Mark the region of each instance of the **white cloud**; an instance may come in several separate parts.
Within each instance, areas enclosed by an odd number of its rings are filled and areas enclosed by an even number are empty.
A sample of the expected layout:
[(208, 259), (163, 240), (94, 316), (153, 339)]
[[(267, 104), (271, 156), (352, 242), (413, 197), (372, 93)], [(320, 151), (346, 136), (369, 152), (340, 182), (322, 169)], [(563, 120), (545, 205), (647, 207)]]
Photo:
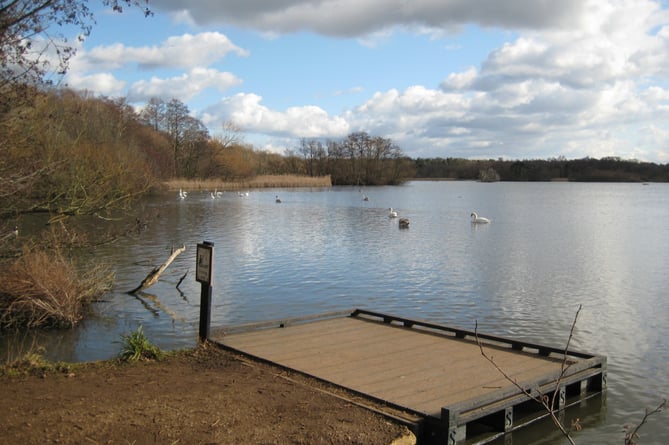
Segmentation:
[(241, 80), (232, 74), (225, 72), (220, 72), (216, 70), (196, 67), (186, 73), (170, 78), (164, 79), (153, 77), (148, 81), (141, 80), (134, 83), (130, 88), (128, 95), (129, 102), (149, 101), (147, 100), (153, 97), (159, 97), (168, 99), (173, 98), (186, 102), (210, 87), (219, 91), (224, 91), (234, 86), (241, 84)]
[(473, 82), (476, 78), (478, 73), (477, 69), (474, 67), (469, 67), (466, 71), (458, 73), (450, 73), (446, 79), (441, 83), (441, 88), (445, 90), (466, 90), (471, 87)]
[(194, 35), (188, 34), (170, 37), (158, 46), (129, 47), (120, 43), (96, 47), (87, 52), (77, 54), (76, 67), (81, 69), (113, 70), (129, 65), (136, 65), (143, 69), (168, 68), (188, 68), (194, 66), (209, 66), (219, 61), (230, 53), (244, 57), (248, 56), (249, 52), (235, 45), (224, 35), (217, 32), (205, 32)]
[(78, 90), (85, 90), (93, 92), (97, 94), (112, 97), (116, 97), (123, 96), (125, 92), (126, 82), (118, 79), (110, 73), (100, 73), (96, 74), (86, 75), (69, 74), (66, 79), (66, 84), (74, 84)]
[(319, 107), (313, 106), (291, 107), (282, 112), (273, 111), (261, 104), (262, 99), (259, 95), (240, 93), (231, 97), (226, 98), (218, 104), (208, 108), (204, 113), (204, 120), (206, 124), (217, 122), (230, 121), (241, 127), (245, 131), (272, 135), (289, 136), (297, 138), (326, 137), (343, 137), (350, 131), (347, 122), (340, 117), (332, 117)]

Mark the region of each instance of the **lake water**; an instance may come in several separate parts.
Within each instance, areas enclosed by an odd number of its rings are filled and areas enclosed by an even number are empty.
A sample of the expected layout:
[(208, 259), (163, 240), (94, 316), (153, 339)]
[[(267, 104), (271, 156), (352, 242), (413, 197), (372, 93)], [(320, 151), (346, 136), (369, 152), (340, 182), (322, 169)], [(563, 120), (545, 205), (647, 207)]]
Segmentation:
[[(151, 341), (166, 349), (195, 346), (198, 326), (200, 285), (195, 279), (195, 251), (198, 242), (209, 241), (215, 244), (212, 327), (358, 307), (472, 329), (477, 321), (481, 331), (564, 348), (578, 307), (582, 305), (571, 348), (608, 356), (608, 391), (567, 415), (580, 418), (584, 429), (574, 436), (577, 443), (623, 443), (622, 425), (640, 422), (644, 409), (654, 407), (669, 396), (669, 275), (669, 184), (415, 182), (398, 187), (264, 190), (251, 192), (243, 197), (230, 191), (213, 200), (208, 192), (193, 192), (183, 201), (174, 194), (144, 201), (145, 214), (155, 216), (145, 231), (97, 250), (96, 256), (115, 266), (117, 279), (114, 292), (94, 307), (96, 315), (74, 331), (45, 334), (39, 340), (51, 358), (73, 361), (104, 359), (115, 356), (120, 350), (121, 337), (141, 325)], [(168, 269), (157, 284), (138, 297), (127, 295), (153, 268), (166, 260), (172, 246), (188, 246)], [(642, 429), (639, 444), (663, 444), (669, 442), (669, 424), (666, 412), (653, 417)], [(548, 422), (513, 435), (516, 443), (565, 444)], [(388, 217), (389, 206), (412, 222), (409, 230), (399, 230), (397, 220)], [(489, 225), (472, 225), (468, 218), (472, 210), (493, 220)], [(179, 290), (175, 284), (188, 272)]]

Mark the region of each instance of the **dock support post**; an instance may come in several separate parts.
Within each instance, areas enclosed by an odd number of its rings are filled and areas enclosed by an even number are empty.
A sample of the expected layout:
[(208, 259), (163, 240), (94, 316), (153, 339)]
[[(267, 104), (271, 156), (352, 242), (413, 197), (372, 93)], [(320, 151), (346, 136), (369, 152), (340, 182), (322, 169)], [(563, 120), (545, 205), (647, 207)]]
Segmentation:
[(508, 406), (510, 407), (505, 408), (504, 417), (504, 432), (506, 433), (510, 432), (513, 428), (513, 406)]
[(566, 403), (566, 386), (562, 385), (555, 390), (557, 391), (558, 408), (560, 410), (564, 410)]
[(465, 442), (466, 437), (466, 425), (458, 425), (458, 413), (446, 407), (442, 407), (441, 414), (441, 418), (447, 429), (447, 445), (458, 445)]

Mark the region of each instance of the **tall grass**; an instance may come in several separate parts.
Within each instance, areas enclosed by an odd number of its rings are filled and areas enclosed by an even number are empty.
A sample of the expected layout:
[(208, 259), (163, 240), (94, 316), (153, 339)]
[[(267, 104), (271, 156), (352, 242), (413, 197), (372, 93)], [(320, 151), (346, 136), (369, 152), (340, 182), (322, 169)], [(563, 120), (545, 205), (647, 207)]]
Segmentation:
[(90, 266), (84, 271), (77, 270), (72, 261), (64, 257), (59, 248), (48, 250), (37, 247), (24, 247), (21, 255), (0, 273), (0, 328), (55, 328), (72, 327), (82, 320), (87, 304), (95, 298), (111, 288), (113, 273), (103, 266), (97, 265)]
[(164, 185), (170, 190), (212, 190), (217, 189), (221, 191), (233, 191), (251, 189), (288, 187), (331, 187), (332, 184), (330, 175), (317, 177), (294, 175), (263, 175), (232, 181), (228, 181), (212, 179), (173, 179), (165, 182)]

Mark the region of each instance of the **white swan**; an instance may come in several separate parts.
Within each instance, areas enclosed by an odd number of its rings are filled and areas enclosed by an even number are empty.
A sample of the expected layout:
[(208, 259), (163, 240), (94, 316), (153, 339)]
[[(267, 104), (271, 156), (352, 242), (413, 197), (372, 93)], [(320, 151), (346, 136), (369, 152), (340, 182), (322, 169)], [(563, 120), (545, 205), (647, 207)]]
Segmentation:
[(389, 217), (391, 218), (395, 218), (399, 215), (398, 214), (393, 208), (389, 208)]
[(185, 199), (187, 196), (187, 192), (182, 190), (180, 187), (179, 194), (179, 198), (181, 199)]
[(479, 217), (476, 212), (472, 212), (470, 216), (471, 216), (471, 221), (472, 223), (481, 224), (486, 224), (491, 222), (490, 219), (483, 217)]

